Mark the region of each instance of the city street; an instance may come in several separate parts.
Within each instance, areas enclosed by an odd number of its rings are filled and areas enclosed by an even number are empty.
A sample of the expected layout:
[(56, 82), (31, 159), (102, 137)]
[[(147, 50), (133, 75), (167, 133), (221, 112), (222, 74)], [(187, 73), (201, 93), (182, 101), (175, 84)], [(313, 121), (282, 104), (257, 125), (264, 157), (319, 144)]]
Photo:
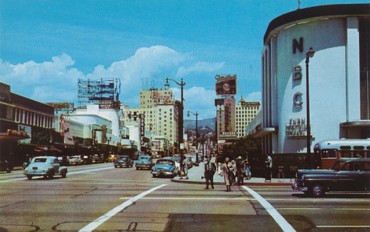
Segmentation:
[(215, 185), (215, 189), (204, 190), (204, 184), (196, 184), (172, 182), (170, 178), (152, 178), (149, 170), (137, 170), (133, 168), (114, 168), (111, 163), (84, 166), (76, 166), (70, 167), (66, 178), (56, 177), (52, 179), (35, 178), (29, 181), (25, 178), (20, 170), (0, 174), (0, 231), (161, 231), (314, 231), (370, 231), (370, 223), (368, 219), (370, 215), (370, 193), (345, 194), (341, 193), (329, 194), (320, 199), (308, 198), (302, 193), (293, 191), (289, 186), (232, 186), (232, 192), (225, 192), (225, 185)]

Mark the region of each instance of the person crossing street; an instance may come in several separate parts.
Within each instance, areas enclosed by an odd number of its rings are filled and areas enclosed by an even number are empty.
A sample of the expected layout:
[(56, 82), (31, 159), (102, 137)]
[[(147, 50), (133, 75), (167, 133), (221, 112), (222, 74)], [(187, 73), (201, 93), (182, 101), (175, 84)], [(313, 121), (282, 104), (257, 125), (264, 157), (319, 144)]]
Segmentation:
[(206, 180), (206, 188), (204, 189), (209, 189), (209, 186), (210, 184), (213, 190), (214, 188), (213, 178), (216, 171), (216, 166), (214, 162), (211, 162), (211, 158), (212, 157), (208, 156), (206, 161), (205, 163), (204, 176)]

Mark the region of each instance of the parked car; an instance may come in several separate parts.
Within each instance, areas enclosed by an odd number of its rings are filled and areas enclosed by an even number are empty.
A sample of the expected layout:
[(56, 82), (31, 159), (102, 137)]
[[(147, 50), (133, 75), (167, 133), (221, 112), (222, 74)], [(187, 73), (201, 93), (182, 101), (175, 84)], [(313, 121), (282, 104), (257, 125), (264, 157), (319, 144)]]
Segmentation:
[(102, 161), (101, 155), (100, 157), (98, 154), (95, 154), (91, 156), (92, 163), (101, 163)]
[(114, 166), (115, 168), (119, 167), (123, 168), (121, 167), (133, 167), (134, 163), (132, 159), (127, 155), (119, 155), (118, 157), (117, 155), (117, 159), (114, 162)]
[(322, 197), (326, 192), (335, 191), (370, 191), (370, 158), (344, 158), (338, 160), (331, 169), (301, 169), (297, 171), (296, 179), (292, 185), (292, 189), (302, 191), (315, 197)]
[(53, 178), (54, 175), (59, 175), (63, 178), (65, 178), (68, 172), (67, 167), (63, 166), (61, 166), (57, 158), (52, 156), (39, 156), (33, 158), (25, 169), (24, 171), (24, 175), (26, 175), (28, 179), (32, 179), (33, 176), (42, 176), (45, 178)]
[(140, 156), (139, 156), (137, 161), (135, 162), (136, 170), (141, 169), (150, 169), (152, 168), (154, 164), (151, 156), (149, 155), (142, 155)]
[(80, 165), (84, 163), (84, 160), (80, 157), (82, 156), (76, 155), (74, 156), (70, 156), (68, 160), (69, 165)]
[(105, 161), (106, 162), (113, 162), (117, 160), (117, 155), (113, 154), (110, 154)]
[(151, 173), (153, 177), (163, 176), (167, 177), (168, 176), (173, 177), (177, 176), (179, 172), (179, 168), (176, 165), (174, 160), (169, 158), (161, 158), (157, 160), (155, 165), (152, 168), (152, 169)]
[(7, 171), (5, 172), (10, 173), (12, 169), (12, 168), (8, 161), (6, 160), (2, 161), (0, 161), (0, 171)]

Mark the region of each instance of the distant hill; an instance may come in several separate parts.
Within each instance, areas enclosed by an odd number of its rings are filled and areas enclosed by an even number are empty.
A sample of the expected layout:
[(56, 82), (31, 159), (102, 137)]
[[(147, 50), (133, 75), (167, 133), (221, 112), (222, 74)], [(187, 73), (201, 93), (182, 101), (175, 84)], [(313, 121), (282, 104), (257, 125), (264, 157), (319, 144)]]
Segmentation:
[[(216, 118), (208, 118), (210, 119), (206, 119), (198, 120), (198, 130), (201, 130), (201, 128), (207, 128), (207, 130), (212, 130), (214, 133), (215, 129), (215, 124)], [(190, 130), (195, 131), (196, 127), (196, 120), (194, 120), (184, 119), (184, 131)]]

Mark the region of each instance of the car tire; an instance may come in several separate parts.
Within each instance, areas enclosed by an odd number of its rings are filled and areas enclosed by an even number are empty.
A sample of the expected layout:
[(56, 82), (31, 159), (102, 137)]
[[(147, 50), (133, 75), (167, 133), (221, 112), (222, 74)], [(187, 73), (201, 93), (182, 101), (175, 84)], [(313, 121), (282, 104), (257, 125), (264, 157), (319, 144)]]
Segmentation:
[(155, 178), (156, 177), (153, 173), (152, 177)]
[(310, 192), (313, 197), (321, 197), (325, 194), (325, 190), (323, 185), (321, 184), (315, 184), (310, 187)]
[(32, 179), (32, 175), (27, 175), (27, 179), (30, 180)]
[(66, 178), (66, 172), (63, 172), (61, 175), (62, 178)]

